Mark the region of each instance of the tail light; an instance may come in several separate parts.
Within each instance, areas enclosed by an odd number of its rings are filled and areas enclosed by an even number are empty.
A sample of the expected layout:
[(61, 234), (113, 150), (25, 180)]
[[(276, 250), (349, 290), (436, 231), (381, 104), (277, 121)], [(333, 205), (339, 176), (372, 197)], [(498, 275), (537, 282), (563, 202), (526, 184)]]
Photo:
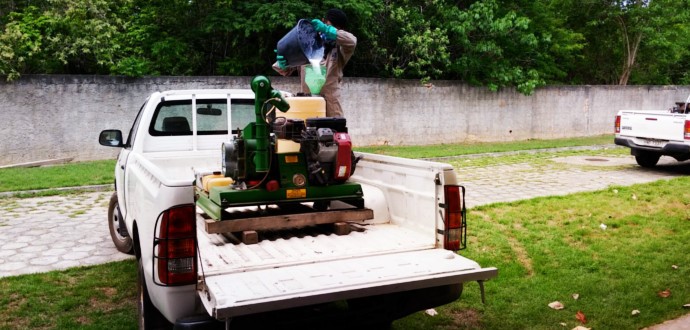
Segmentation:
[[(621, 123), (621, 116), (619, 115), (617, 115), (615, 121), (615, 133), (620, 133)], [(687, 126), (687, 121), (686, 123), (686, 128)]]
[(155, 237), (154, 248), (157, 247), (157, 253), (154, 254), (158, 267), (157, 271), (160, 282), (164, 285), (185, 285), (195, 283), (196, 277), (196, 215), (194, 205), (184, 205), (165, 210), (159, 217), (157, 225), (159, 235)]
[(441, 205), (445, 209), (444, 222), (444, 249), (456, 251), (466, 247), (466, 224), (465, 219), (466, 211), (464, 203), (464, 187), (455, 185), (444, 185), (444, 204)]
[(686, 120), (685, 122), (684, 129), (684, 139), (686, 140), (690, 140), (690, 120)]

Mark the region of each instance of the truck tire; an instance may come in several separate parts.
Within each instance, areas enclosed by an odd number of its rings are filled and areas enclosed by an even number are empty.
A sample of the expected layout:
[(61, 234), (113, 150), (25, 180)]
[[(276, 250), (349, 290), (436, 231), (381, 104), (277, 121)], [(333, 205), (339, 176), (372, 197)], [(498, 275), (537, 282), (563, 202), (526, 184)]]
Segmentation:
[(129, 254), (133, 254), (133, 244), (132, 239), (130, 235), (120, 235), (120, 228), (121, 214), (119, 210), (117, 193), (115, 191), (110, 199), (108, 210), (108, 218), (110, 235), (113, 242), (117, 250), (123, 253)]
[(148, 292), (143, 270), (142, 262), (139, 258), (138, 263), (137, 294), (137, 300), (138, 314), (137, 316), (139, 329), (145, 330), (152, 329), (172, 329), (172, 325), (168, 321), (153, 304), (150, 299)]
[(648, 168), (652, 168), (655, 167), (659, 160), (661, 156), (660, 154), (644, 151), (638, 151), (636, 155), (635, 156), (636, 162), (642, 167)]

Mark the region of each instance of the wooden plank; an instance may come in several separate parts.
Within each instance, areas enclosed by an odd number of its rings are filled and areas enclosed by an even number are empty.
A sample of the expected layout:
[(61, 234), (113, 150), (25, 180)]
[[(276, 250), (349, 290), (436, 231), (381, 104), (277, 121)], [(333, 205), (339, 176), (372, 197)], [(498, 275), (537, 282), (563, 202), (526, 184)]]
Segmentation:
[(351, 231), (350, 225), (349, 223), (341, 222), (333, 223), (334, 233), (339, 236), (348, 235)]
[(207, 232), (212, 234), (230, 232), (272, 230), (276, 230), (342, 222), (360, 222), (366, 220), (373, 219), (373, 210), (369, 209), (347, 209), (343, 210), (334, 210), (330, 211), (280, 215), (268, 216), (262, 216), (249, 218), (219, 221), (209, 220), (205, 220), (205, 228)]
[(254, 244), (258, 243), (258, 233), (255, 231), (243, 231), (242, 234), (242, 242), (247, 245)]

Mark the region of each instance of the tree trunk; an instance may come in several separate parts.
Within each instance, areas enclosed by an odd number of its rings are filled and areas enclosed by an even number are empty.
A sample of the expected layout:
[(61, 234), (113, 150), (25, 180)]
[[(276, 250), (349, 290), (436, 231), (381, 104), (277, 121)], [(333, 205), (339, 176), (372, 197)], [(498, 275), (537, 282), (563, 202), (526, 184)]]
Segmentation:
[[(619, 85), (627, 85), (629, 79), (635, 63), (636, 57), (642, 37), (642, 33), (639, 29), (635, 33), (634, 22), (632, 31), (628, 29), (628, 25), (625, 18), (623, 15), (617, 16), (618, 21), (621, 31), (625, 47), (622, 71), (619, 80)], [(635, 6), (641, 6), (643, 2), (633, 1)]]
[(642, 37), (642, 33), (638, 33), (635, 37), (635, 39), (631, 45), (627, 36), (625, 37), (626, 41), (626, 53), (627, 55), (625, 59), (621, 76), (619, 81), (619, 85), (627, 85), (629, 79), (635, 63), (636, 57)]

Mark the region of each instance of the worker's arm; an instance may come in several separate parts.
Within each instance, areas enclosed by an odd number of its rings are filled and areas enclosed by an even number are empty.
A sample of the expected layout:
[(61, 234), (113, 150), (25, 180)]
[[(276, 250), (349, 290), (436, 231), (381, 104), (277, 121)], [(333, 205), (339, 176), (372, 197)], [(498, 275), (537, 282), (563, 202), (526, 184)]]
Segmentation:
[(351, 33), (344, 30), (337, 30), (336, 40), (336, 44), (340, 45), (340, 52), (343, 60), (346, 64), (354, 53), (357, 42), (357, 38)]

